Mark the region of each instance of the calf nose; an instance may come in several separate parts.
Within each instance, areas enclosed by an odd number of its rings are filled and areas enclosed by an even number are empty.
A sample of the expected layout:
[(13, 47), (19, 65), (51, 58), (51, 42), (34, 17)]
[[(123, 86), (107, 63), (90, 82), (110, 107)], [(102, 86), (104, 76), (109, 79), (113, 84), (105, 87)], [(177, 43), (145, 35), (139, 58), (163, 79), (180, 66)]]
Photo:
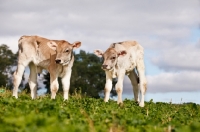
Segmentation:
[(102, 68), (105, 69), (106, 69), (108, 65), (102, 65)]
[(61, 61), (60, 59), (56, 59), (55, 61), (58, 65)]

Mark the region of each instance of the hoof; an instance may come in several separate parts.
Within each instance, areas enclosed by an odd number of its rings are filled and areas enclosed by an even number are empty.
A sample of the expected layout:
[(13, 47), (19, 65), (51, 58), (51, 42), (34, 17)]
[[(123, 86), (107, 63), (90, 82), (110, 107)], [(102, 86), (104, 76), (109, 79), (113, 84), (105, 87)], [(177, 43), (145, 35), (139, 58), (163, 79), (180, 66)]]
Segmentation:
[(18, 99), (18, 96), (14, 95), (12, 96), (17, 99)]
[(140, 102), (139, 105), (140, 107), (144, 107), (144, 103), (142, 102)]

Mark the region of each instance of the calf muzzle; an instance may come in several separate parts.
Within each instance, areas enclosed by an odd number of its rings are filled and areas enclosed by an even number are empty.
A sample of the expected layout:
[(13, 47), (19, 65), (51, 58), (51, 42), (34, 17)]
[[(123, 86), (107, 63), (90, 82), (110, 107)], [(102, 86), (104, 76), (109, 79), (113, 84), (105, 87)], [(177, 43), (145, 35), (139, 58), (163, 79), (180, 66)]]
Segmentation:
[(108, 69), (107, 68), (108, 65), (102, 65), (103, 70), (104, 69)]
[(57, 64), (61, 63), (61, 60), (60, 59), (56, 59), (55, 61)]

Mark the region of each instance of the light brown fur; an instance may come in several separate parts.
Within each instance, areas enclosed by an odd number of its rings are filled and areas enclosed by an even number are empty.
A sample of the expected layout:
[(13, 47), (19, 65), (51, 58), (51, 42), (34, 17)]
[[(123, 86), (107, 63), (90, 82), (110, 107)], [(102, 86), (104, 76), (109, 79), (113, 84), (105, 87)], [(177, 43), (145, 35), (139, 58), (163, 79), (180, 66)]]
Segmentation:
[[(36, 86), (37, 80), (37, 73), (39, 73), (44, 69), (48, 70), (50, 74), (51, 80), (50, 79), (51, 87), (51, 98), (55, 98), (58, 87), (57, 76), (61, 77), (63, 80), (64, 99), (68, 99), (69, 84), (69, 80), (71, 75), (71, 69), (73, 65), (74, 59), (73, 53), (73, 49), (80, 47), (81, 43), (82, 42), (75, 42), (74, 44), (70, 44), (70, 43), (64, 40), (50, 40), (42, 37), (36, 36), (22, 36), (19, 40), (18, 44), (19, 46), (18, 66), (14, 74), (14, 78), (13, 83), (14, 83), (13, 96), (18, 97), (17, 93), (19, 84), (20, 84), (23, 73), (25, 69), (25, 67), (29, 65), (30, 70), (29, 83), (31, 91), (31, 96), (32, 98), (36, 98), (37, 84)], [(59, 60), (56, 62), (54, 61)], [(67, 52), (64, 51), (66, 50)]]

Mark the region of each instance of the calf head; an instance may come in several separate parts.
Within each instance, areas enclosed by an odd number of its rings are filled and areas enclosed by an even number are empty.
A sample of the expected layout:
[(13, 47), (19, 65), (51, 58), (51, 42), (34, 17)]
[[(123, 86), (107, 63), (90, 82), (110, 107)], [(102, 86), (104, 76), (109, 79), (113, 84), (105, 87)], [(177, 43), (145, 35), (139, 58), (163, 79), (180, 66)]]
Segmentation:
[(73, 50), (79, 48), (81, 46), (81, 42), (78, 41), (73, 43), (74, 44), (70, 44), (69, 42), (62, 40), (63, 41), (59, 41), (55, 40), (57, 41), (51, 41), (47, 43), (48, 46), (55, 51), (56, 51), (56, 57), (55, 62), (58, 64), (65, 65), (69, 64), (70, 60), (71, 61), (73, 54)]
[(109, 71), (113, 69), (117, 63), (118, 58), (127, 54), (126, 50), (123, 50), (118, 52), (113, 48), (109, 48), (104, 52), (101, 50), (95, 50), (94, 53), (96, 55), (99, 57), (102, 57), (104, 61), (103, 60), (102, 69), (105, 70), (109, 70)]

